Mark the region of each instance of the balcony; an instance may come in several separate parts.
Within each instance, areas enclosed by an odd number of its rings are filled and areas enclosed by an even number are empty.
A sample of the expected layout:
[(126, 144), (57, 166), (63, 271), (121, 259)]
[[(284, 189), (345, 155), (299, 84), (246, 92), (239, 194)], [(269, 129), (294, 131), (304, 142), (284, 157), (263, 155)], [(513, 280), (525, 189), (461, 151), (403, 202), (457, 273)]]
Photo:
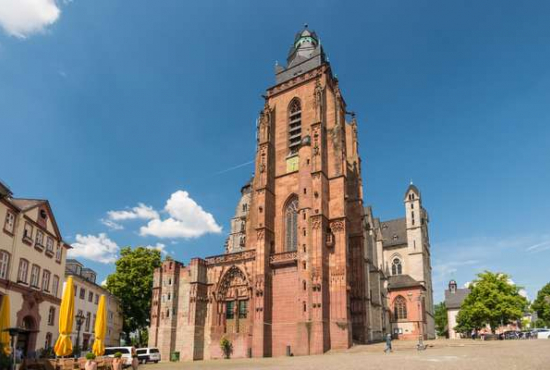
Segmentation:
[(278, 253), (270, 255), (270, 264), (273, 265), (278, 266), (282, 265), (295, 264), (297, 263), (297, 251), (290, 251), (286, 252)]

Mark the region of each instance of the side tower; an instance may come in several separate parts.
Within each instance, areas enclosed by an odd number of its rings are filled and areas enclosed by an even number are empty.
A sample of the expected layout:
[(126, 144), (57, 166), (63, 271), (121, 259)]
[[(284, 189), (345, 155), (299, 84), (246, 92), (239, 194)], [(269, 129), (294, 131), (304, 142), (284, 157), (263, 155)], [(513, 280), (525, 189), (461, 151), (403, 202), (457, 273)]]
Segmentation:
[(168, 359), (170, 355), (176, 348), (176, 332), (179, 307), (178, 302), (179, 279), (180, 271), (183, 267), (182, 263), (171, 260), (167, 260), (162, 263), (161, 267), (155, 269), (153, 277), (153, 284), (151, 313), (149, 333), (149, 346), (158, 348), (163, 359)]
[(411, 183), (408, 188), (405, 194), (404, 200), (406, 219), (408, 254), (408, 274), (425, 287), (425, 291), (423, 299), (425, 300), (424, 307), (425, 311), (426, 333), (428, 338), (435, 338), (435, 324), (433, 314), (433, 298), (431, 256), (428, 228), (429, 219), (427, 211), (423, 208), (421, 194), (418, 188)]
[(330, 349), (349, 347), (352, 343), (352, 331), (357, 340), (364, 340), (366, 312), (362, 218), (363, 214), (360, 163), (357, 148), (356, 122), (346, 123), (346, 106), (336, 79), (333, 75), (317, 36), (306, 28), (297, 34), (288, 56), (286, 68), (276, 66), (276, 85), (267, 90), (264, 108), (259, 118), (255, 176), (249, 221), (252, 225), (247, 230), (247, 245), (256, 246), (253, 340), (253, 356), (273, 355), (321, 353)]
[(241, 189), (241, 197), (237, 205), (234, 216), (231, 220), (231, 231), (226, 243), (226, 253), (231, 253), (241, 251), (246, 249), (246, 230), (248, 213), (251, 200), (252, 186), (251, 181), (248, 181)]

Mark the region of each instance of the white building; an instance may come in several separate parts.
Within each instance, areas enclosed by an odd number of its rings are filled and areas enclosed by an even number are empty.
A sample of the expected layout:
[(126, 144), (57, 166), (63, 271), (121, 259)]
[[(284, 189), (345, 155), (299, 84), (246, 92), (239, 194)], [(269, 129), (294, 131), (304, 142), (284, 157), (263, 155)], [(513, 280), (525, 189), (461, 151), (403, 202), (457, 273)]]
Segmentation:
[[(116, 346), (120, 345), (122, 329), (122, 315), (119, 300), (103, 287), (96, 283), (97, 274), (94, 270), (84, 267), (79, 261), (72, 259), (67, 259), (66, 264), (66, 276), (73, 276), (75, 288), (75, 317), (82, 313), (85, 318), (80, 331), (79, 343), (84, 350), (91, 348), (94, 338), (94, 330), (99, 299), (101, 295), (106, 295), (107, 317), (107, 331), (105, 341), (106, 346)], [(77, 332), (76, 317), (73, 326), (73, 343), (76, 345)]]

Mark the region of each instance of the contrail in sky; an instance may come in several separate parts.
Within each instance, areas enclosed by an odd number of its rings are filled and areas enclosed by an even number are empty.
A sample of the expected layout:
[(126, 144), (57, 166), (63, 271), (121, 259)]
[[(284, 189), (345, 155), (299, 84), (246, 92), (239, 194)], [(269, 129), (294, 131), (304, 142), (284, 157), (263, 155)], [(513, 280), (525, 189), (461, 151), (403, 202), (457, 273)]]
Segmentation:
[(252, 160), (235, 166), (219, 171), (214, 173), (213, 175), (217, 175), (231, 171), (250, 164), (254, 163), (254, 160)]

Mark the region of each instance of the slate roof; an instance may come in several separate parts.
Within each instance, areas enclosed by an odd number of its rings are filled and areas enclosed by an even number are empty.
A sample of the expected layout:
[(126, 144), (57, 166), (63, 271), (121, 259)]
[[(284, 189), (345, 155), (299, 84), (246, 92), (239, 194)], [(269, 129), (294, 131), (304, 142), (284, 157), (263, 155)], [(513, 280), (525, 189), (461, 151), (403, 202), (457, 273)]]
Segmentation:
[(460, 308), (464, 300), (470, 292), (470, 290), (466, 288), (461, 288), (463, 289), (456, 289), (456, 293), (452, 293), (448, 290), (445, 290), (445, 302), (447, 309), (456, 309)]
[[(287, 60), (287, 64), (286, 68), (279, 65), (276, 66), (276, 84), (280, 84), (306, 72), (316, 68), (326, 62), (326, 56), (321, 45), (320, 45), (318, 36), (314, 31), (310, 31), (307, 27), (296, 34), (294, 42), (288, 53)], [(298, 43), (301, 38), (307, 38), (307, 42), (303, 43)], [(309, 42), (310, 38), (312, 42)]]
[(12, 195), (13, 194), (9, 187), (1, 180), (0, 181), (0, 196), (8, 196), (8, 197)]
[(388, 289), (393, 289), (410, 287), (414, 287), (421, 286), (422, 284), (414, 279), (409, 275), (393, 275), (388, 278)]
[(383, 246), (393, 246), (407, 243), (406, 218), (401, 218), (387, 221), (382, 221), (380, 225), (382, 233), (383, 239)]
[(12, 198), (13, 199), (10, 199), (11, 203), (21, 210), (24, 211), (28, 210), (45, 202), (47, 202), (45, 200), (35, 199), (16, 198)]

